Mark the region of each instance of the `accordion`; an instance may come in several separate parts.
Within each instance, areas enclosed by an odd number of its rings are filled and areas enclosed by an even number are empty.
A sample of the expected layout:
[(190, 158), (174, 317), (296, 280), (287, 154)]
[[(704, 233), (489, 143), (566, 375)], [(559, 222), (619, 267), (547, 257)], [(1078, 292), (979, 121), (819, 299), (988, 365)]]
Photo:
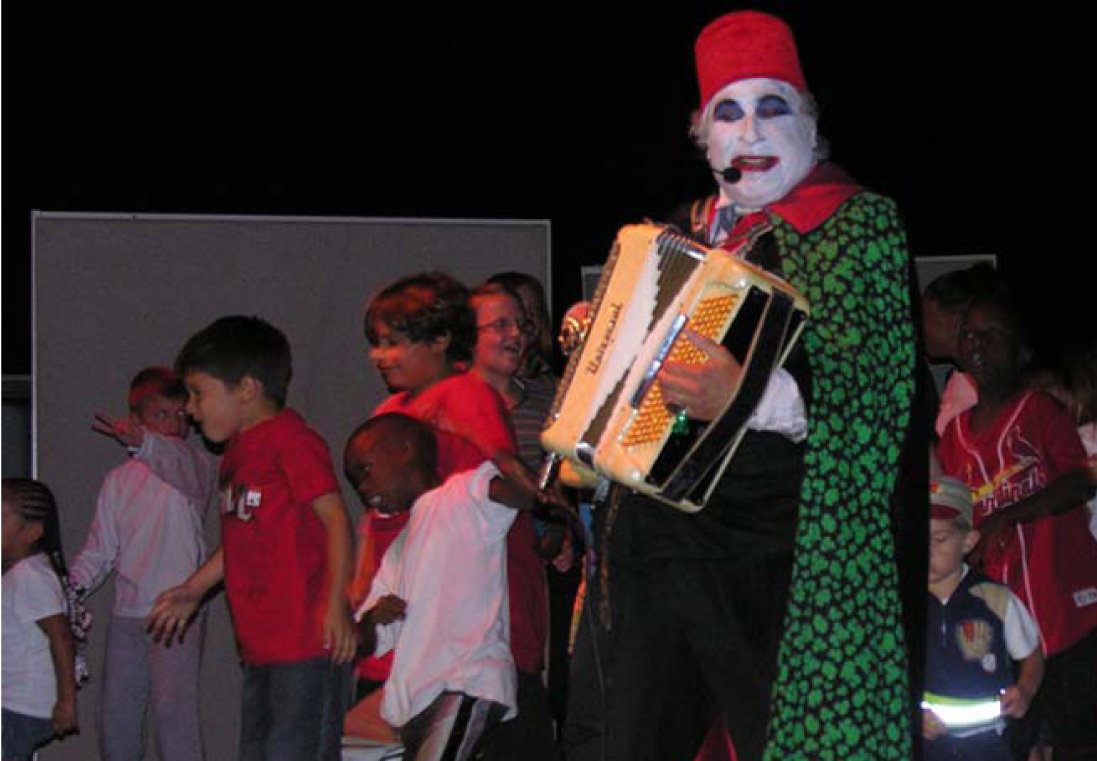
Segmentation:
[[(799, 336), (808, 313), (807, 300), (783, 280), (738, 258), (765, 229), (743, 239), (733, 252), (707, 248), (667, 228), (651, 224), (629, 225), (619, 231), (593, 297), (585, 338), (570, 358), (540, 439), (549, 456), (544, 473), (562, 460), (580, 472), (617, 482), (687, 512), (701, 511), (730, 461), (774, 369), (782, 364)], [(708, 358), (681, 333), (687, 328), (723, 344), (743, 367), (738, 384), (722, 413), (710, 422), (687, 420), (664, 402), (656, 376), (665, 361), (700, 363)]]

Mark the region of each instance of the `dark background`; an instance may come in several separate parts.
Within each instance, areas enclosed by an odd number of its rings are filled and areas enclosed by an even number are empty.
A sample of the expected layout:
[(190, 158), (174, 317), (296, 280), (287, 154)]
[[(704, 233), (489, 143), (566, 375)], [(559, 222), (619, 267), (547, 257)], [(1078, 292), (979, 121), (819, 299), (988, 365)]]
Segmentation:
[[(298, 215), (530, 218), (551, 219), (556, 315), (579, 294), (578, 266), (602, 262), (617, 227), (647, 217), (661, 218), (682, 201), (711, 189), (706, 168), (687, 136), (688, 113), (698, 105), (691, 44), (706, 22), (735, 5), (708, 3), (659, 4), (661, 11), (589, 2), (583, 5), (519, 4), (492, 11), (408, 4), (356, 12), (314, 10), (243, 12), (170, 5), (158, 10), (65, 9), (40, 3), (6, 29), (10, 55), (5, 84), (3, 247), (3, 372), (29, 371), (30, 210)], [(820, 126), (835, 159), (863, 184), (896, 199), (905, 215), (914, 255), (994, 253), (1035, 323), (1041, 347), (1049, 351), (1065, 340), (1090, 333), (1091, 294), (1096, 290), (1089, 233), (1093, 113), (1089, 24), (1050, 5), (1009, 12), (1000, 5), (962, 8), (921, 4), (769, 3), (751, 5), (783, 15), (796, 31), (808, 83), (821, 107)]]

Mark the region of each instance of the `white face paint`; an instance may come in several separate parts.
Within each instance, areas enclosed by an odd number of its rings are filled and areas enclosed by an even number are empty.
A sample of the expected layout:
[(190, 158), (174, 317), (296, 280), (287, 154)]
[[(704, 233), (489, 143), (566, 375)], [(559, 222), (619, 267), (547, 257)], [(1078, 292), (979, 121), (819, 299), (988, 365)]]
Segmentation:
[[(749, 209), (759, 209), (782, 198), (804, 178), (815, 164), (816, 126), (814, 119), (806, 114), (806, 103), (800, 93), (788, 83), (770, 78), (753, 78), (736, 81), (726, 86), (714, 96), (704, 118), (708, 120), (707, 157), (722, 190), (738, 206)], [(741, 178), (736, 183), (727, 183), (720, 174), (731, 165), (741, 171)]]

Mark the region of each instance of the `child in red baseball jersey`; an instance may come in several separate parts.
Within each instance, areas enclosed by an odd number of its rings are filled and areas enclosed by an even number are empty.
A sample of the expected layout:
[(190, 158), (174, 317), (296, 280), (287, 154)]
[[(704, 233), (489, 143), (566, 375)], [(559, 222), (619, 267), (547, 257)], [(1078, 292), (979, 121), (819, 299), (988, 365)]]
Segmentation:
[(1074, 751), (1097, 752), (1097, 615), (1097, 543), (1088, 529), (1085, 503), (1097, 482), (1093, 460), (1088, 461), (1072, 420), (1056, 401), (1042, 393), (1022, 390), (1020, 372), (1025, 345), (1024, 327), (1015, 308), (999, 297), (974, 300), (966, 314), (959, 339), (960, 367), (974, 378), (978, 388), (978, 403), (950, 422), (941, 439), (939, 454), (944, 471), (966, 483), (973, 493), (975, 527), (982, 536), (968, 560), (993, 579), (1007, 585), (1025, 604), (1038, 625), (1047, 662), (1045, 681), (1025, 721), (1038, 725), (1041, 714), (1046, 720), (1057, 759)]

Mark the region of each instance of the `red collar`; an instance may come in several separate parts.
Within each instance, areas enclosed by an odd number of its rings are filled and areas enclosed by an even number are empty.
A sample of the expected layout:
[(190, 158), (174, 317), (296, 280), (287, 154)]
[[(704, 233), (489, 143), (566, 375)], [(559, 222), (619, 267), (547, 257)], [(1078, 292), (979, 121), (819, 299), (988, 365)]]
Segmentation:
[(827, 162), (816, 165), (800, 184), (779, 201), (770, 205), (767, 209), (789, 223), (801, 234), (807, 233), (820, 225), (834, 213), (839, 206), (863, 189), (836, 165)]

